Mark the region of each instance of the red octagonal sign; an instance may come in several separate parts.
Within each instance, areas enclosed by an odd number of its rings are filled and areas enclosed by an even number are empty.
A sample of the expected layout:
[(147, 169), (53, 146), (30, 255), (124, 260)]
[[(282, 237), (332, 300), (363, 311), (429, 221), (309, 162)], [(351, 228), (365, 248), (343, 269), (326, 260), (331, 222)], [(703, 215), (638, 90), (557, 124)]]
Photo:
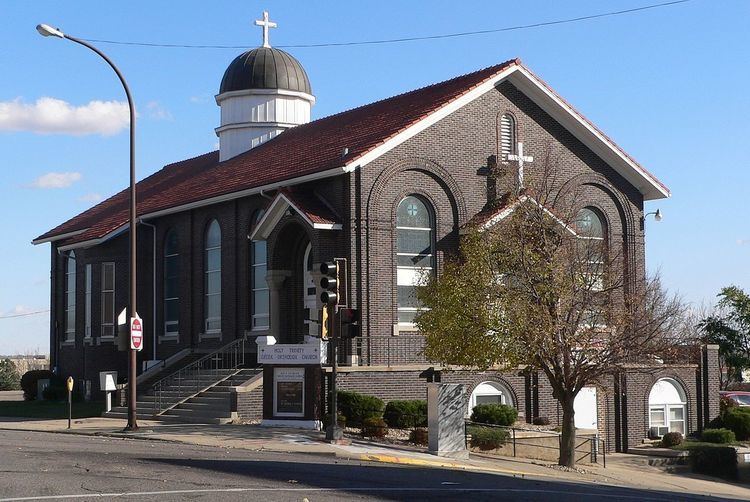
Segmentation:
[(136, 317), (131, 317), (130, 330), (130, 349), (139, 351), (143, 349), (143, 330), (142, 319), (136, 315)]

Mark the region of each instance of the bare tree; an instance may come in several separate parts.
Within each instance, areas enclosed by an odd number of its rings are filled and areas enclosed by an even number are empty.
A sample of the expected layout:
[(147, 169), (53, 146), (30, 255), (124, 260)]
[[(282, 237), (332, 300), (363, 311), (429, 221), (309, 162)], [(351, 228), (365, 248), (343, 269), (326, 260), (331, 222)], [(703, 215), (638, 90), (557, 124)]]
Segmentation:
[(562, 193), (552, 189), (559, 184), (553, 161), (546, 161), (544, 173), (532, 188), (506, 196), (496, 209), (496, 220), (505, 215), (494, 227), (484, 222), (471, 228), (462, 238), (459, 255), (447, 261), (443, 271), (417, 291), (424, 308), (415, 321), (426, 338), (425, 356), (436, 362), (483, 369), (491, 367), (509, 368), (525, 365), (544, 371), (563, 412), (560, 465), (573, 466), (575, 441), (574, 398), (584, 386), (595, 384), (624, 363), (652, 363), (666, 359), (676, 347), (684, 344), (685, 332), (679, 328), (686, 308), (678, 297), (665, 292), (658, 277), (644, 278), (629, 272), (620, 245), (612, 245), (581, 220), (583, 193), (575, 190)]

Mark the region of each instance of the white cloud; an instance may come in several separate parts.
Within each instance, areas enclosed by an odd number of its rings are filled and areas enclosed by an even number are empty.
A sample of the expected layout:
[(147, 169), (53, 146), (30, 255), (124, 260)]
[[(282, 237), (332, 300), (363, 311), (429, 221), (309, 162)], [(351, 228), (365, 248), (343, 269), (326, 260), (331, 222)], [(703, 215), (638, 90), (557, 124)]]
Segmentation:
[(172, 114), (157, 101), (151, 101), (146, 104), (146, 108), (149, 118), (157, 120), (173, 120)]
[(189, 99), (190, 102), (196, 104), (204, 104), (209, 102), (210, 100), (210, 96), (206, 95), (201, 95), (197, 96), (191, 96)]
[(116, 134), (129, 126), (129, 109), (127, 103), (115, 101), (92, 101), (85, 105), (77, 106), (72, 105), (65, 101), (50, 97), (42, 97), (32, 104), (23, 102), (20, 98), (10, 101), (0, 102), (0, 131), (24, 131), (42, 134), (58, 134), (79, 135), (98, 134), (104, 136), (110, 136)]
[(741, 246), (744, 245), (750, 245), (750, 239), (738, 239), (737, 238), (736, 243)]
[(103, 198), (101, 194), (97, 193), (88, 193), (79, 197), (78, 200), (80, 202), (93, 203), (97, 203), (103, 200)]
[(54, 189), (67, 188), (82, 178), (81, 174), (77, 172), (65, 172), (61, 173), (55, 172), (49, 172), (35, 179), (29, 186), (29, 187), (41, 189)]
[(21, 315), (28, 314), (32, 312), (35, 312), (42, 309), (36, 309), (23, 305), (16, 305), (15, 307), (7, 311), (0, 313), (1, 316), (6, 317), (16, 315)]

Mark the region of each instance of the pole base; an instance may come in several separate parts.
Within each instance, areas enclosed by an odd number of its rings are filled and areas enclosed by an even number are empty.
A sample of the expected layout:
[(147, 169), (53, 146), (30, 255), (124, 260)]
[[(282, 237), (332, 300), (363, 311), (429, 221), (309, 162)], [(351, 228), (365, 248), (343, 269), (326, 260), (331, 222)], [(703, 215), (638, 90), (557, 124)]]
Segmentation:
[(139, 431), (139, 427), (136, 425), (130, 426), (132, 425), (128, 425), (121, 431), (124, 432), (128, 433), (131, 432), (137, 432)]
[(344, 440), (344, 431), (339, 425), (331, 427), (329, 426), (326, 430), (326, 441), (336, 442)]

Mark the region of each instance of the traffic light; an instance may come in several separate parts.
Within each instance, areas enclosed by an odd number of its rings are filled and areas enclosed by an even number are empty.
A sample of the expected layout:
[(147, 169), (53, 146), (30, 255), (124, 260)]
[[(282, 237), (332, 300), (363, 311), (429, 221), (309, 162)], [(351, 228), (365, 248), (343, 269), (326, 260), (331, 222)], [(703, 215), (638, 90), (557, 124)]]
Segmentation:
[(339, 313), (341, 324), (341, 339), (352, 339), (360, 336), (359, 323), (359, 313), (357, 309), (349, 308), (340, 308)]
[(323, 275), (320, 281), (320, 285), (323, 291), (321, 294), (321, 300), (324, 305), (336, 305), (339, 300), (339, 274), (337, 262), (325, 262), (321, 263), (320, 270)]

